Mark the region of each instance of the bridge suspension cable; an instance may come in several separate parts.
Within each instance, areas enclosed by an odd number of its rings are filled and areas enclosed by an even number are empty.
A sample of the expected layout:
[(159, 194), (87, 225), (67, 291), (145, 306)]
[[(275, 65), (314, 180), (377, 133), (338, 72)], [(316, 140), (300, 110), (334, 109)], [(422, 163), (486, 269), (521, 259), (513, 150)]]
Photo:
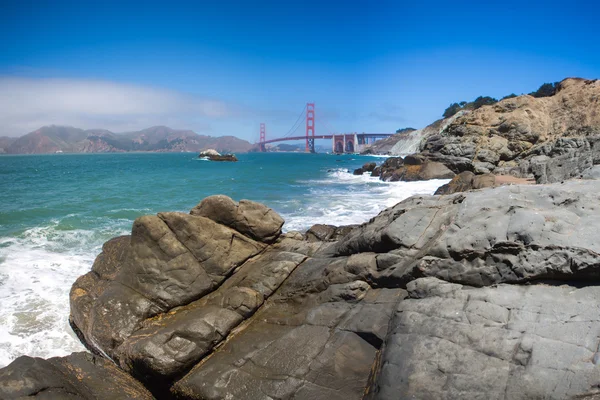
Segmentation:
[(304, 117), (306, 110), (306, 106), (304, 106), (296, 121), (292, 126), (290, 129), (283, 137), (288, 137), (292, 136), (292, 134), (296, 132), (299, 127), (302, 126), (302, 122), (304, 121)]

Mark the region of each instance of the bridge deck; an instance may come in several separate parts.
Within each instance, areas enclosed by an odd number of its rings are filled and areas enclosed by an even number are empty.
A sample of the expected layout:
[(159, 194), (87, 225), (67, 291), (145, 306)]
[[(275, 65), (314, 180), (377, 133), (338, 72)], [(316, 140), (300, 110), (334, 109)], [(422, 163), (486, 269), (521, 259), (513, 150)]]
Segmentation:
[[(325, 139), (332, 139), (333, 137), (349, 136), (365, 137), (369, 138), (378, 137), (382, 138), (392, 136), (395, 134), (393, 133), (351, 133), (345, 134), (342, 133), (338, 134), (318, 135), (308, 137), (316, 140)], [(303, 136), (285, 137), (267, 140), (261, 143), (266, 144), (284, 141), (297, 141), (306, 140), (307, 136)]]

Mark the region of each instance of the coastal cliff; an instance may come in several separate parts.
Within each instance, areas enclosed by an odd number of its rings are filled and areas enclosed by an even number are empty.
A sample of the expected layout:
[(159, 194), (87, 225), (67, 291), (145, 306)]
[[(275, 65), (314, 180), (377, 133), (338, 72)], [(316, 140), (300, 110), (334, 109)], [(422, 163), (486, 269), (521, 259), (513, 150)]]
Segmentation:
[[(148, 398), (138, 379), (157, 398), (198, 399), (253, 398), (311, 399), (476, 398), (580, 398), (597, 394), (600, 378), (597, 367), (600, 321), (595, 310), (599, 307), (600, 250), (594, 234), (600, 224), (595, 204), (600, 182), (594, 179), (547, 185), (507, 186), (442, 196), (415, 196), (395, 205), (360, 226), (341, 229), (320, 225), (303, 235), (297, 232), (281, 233), (283, 221), (273, 210), (252, 201), (235, 202), (226, 196), (209, 196), (188, 214), (169, 212), (136, 219), (131, 234), (108, 241), (88, 274), (79, 278), (71, 290), (71, 323), (87, 347), (100, 357), (112, 360), (123, 372), (110, 369), (139, 398)], [(28, 365), (44, 360), (21, 357), (0, 372), (1, 397), (34, 396), (43, 388), (62, 388), (75, 372), (28, 374)], [(80, 398), (105, 398), (102, 384), (87, 384), (85, 379), (69, 389)], [(50, 362), (67, 365), (71, 356)]]
[[(575, 78), (568, 78), (559, 83), (553, 96), (539, 98), (528, 95), (507, 98), (492, 105), (484, 106), (472, 111), (462, 111), (448, 119), (437, 121), (420, 132), (418, 145), (408, 151), (416, 152), (430, 161), (441, 162), (457, 174), (467, 170), (481, 175), (485, 173), (508, 174), (519, 177), (534, 177), (538, 183), (557, 182), (580, 175), (582, 171), (600, 162), (600, 81)], [(402, 150), (403, 142), (398, 140), (398, 148)], [(403, 151), (390, 151), (395, 155)], [(373, 151), (378, 151), (375, 145)]]

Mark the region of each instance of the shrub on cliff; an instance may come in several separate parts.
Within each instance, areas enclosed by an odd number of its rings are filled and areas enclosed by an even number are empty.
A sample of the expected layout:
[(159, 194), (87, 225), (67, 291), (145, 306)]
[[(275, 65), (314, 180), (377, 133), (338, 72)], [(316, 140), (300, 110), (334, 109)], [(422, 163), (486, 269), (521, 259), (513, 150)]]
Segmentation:
[(480, 96), (474, 100), (471, 104), (472, 104), (472, 109), (474, 110), (486, 105), (492, 105), (498, 102), (498, 100), (489, 96)]
[(411, 127), (407, 127), (405, 128), (401, 128), (396, 130), (396, 133), (409, 133), (415, 131), (416, 129)]
[(545, 83), (540, 86), (537, 91), (530, 93), (530, 95), (537, 98), (544, 97), (548, 97), (553, 96), (556, 92), (558, 88), (559, 82), (554, 82), (556, 83)]
[[(451, 117), (463, 109), (458, 103), (453, 103), (444, 111), (443, 116), (445, 118), (449, 118)], [(465, 103), (466, 104), (465, 102), (461, 102), (461, 103)]]
[(445, 118), (450, 118), (458, 112), (462, 110), (475, 110), (485, 105), (492, 105), (498, 102), (498, 100), (489, 96), (479, 96), (472, 102), (468, 102), (462, 101), (459, 103), (453, 103), (444, 111), (443, 116)]

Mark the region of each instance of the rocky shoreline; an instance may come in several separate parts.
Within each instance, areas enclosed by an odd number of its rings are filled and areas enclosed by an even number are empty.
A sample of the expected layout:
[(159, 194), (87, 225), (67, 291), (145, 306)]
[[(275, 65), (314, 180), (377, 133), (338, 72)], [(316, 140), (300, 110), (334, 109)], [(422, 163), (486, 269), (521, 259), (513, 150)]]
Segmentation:
[(89, 273), (75, 281), (71, 293), (71, 323), (91, 352), (46, 360), (22, 356), (0, 372), (0, 397), (185, 399), (290, 398), (298, 399), (487, 398), (583, 398), (597, 395), (600, 383), (598, 339), (600, 331), (598, 280), (600, 273), (600, 243), (594, 238), (600, 216), (596, 209), (600, 181), (590, 179), (543, 185), (510, 185), (447, 195), (415, 196), (389, 208), (362, 225), (342, 228), (318, 224), (304, 234), (297, 232), (281, 233), (283, 221), (275, 212), (258, 203), (243, 200), (237, 203), (225, 196), (209, 196), (188, 214), (168, 212), (136, 219), (131, 235), (108, 240)]

